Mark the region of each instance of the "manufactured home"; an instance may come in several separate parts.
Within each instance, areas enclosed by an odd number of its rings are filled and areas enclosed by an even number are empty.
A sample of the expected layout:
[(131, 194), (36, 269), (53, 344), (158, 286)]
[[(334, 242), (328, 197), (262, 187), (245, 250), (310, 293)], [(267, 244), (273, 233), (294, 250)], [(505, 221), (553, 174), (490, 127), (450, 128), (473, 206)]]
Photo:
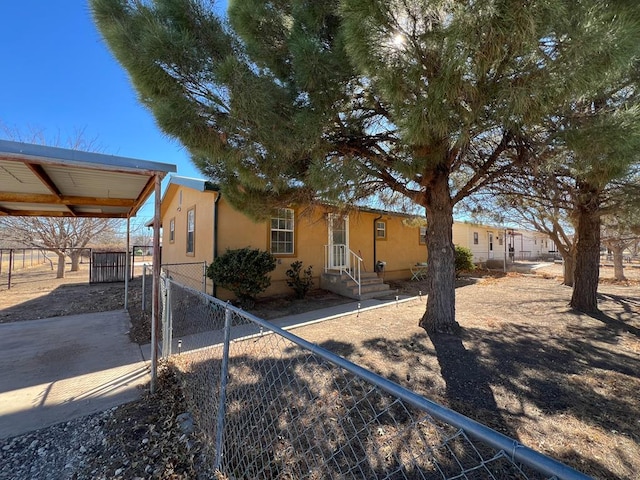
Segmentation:
[[(254, 221), (228, 204), (217, 186), (205, 180), (172, 176), (161, 200), (162, 248), (162, 263), (172, 265), (194, 265), (191, 272), (197, 272), (198, 263), (207, 264), (227, 250), (248, 247), (269, 251), (277, 259), (277, 267), (271, 274), (271, 285), (264, 295), (290, 293), (291, 289), (286, 284), (286, 271), (294, 261), (301, 261), (304, 268), (312, 265), (315, 285), (355, 298), (362, 298), (390, 294), (384, 280), (409, 278), (421, 266), (426, 265), (427, 253), (423, 231), (409, 215), (364, 208), (355, 208), (344, 214), (325, 206), (278, 208), (267, 221)], [(212, 285), (206, 278), (203, 288), (221, 298), (229, 298), (230, 294)], [(199, 287), (199, 280), (193, 282), (195, 287)]]
[[(216, 287), (204, 274), (207, 265), (227, 250), (248, 247), (268, 251), (276, 258), (277, 266), (271, 274), (271, 285), (263, 295), (292, 293), (286, 282), (286, 271), (294, 261), (301, 261), (304, 268), (312, 266), (315, 285), (352, 298), (364, 298), (390, 294), (386, 280), (424, 278), (427, 263), (426, 228), (412, 215), (360, 207), (342, 213), (326, 205), (279, 208), (266, 221), (255, 221), (232, 207), (225, 199), (216, 185), (203, 179), (171, 176), (161, 201), (162, 261), (178, 280), (225, 299), (232, 298), (231, 293)], [(504, 228), (470, 223), (453, 222), (453, 243), (472, 250), (475, 263), (485, 263), (489, 260), (536, 258), (548, 252), (550, 241), (541, 233), (509, 230)]]

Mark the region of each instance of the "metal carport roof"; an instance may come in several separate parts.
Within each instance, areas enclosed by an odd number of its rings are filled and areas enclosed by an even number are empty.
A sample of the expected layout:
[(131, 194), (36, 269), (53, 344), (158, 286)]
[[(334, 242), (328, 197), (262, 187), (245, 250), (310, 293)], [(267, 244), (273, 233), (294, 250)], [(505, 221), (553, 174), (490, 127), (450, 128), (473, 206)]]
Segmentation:
[[(127, 251), (129, 247), (129, 219), (136, 214), (151, 193), (155, 193), (154, 223), (153, 294), (151, 392), (155, 390), (157, 371), (157, 348), (159, 317), (159, 285), (160, 269), (159, 242), (161, 181), (167, 173), (176, 171), (175, 165), (140, 160), (136, 159), (68, 149), (0, 140), (0, 216), (82, 217), (127, 218)], [(127, 305), (128, 280), (125, 276), (125, 309)]]
[(0, 140), (0, 215), (29, 216), (128, 218), (133, 217), (154, 190), (155, 177), (163, 178), (167, 173), (177, 171), (174, 165), (90, 152)]

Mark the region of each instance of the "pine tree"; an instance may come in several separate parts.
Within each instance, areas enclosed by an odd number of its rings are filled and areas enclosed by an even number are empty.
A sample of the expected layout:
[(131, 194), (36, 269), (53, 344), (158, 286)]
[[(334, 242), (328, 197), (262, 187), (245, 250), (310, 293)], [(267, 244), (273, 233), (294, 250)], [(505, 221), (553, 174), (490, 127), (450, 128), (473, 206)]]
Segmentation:
[(354, 0), (230, 0), (227, 23), (216, 15), (209, 2), (194, 0), (157, 0), (139, 3), (127, 0), (91, 0), (94, 17), (109, 46), (130, 75), (142, 102), (150, 108), (164, 132), (181, 140), (202, 172), (220, 183), (228, 200), (255, 217), (266, 215), (276, 205), (325, 201), (348, 203), (390, 190), (425, 208), (428, 224), (427, 245), (430, 260), (427, 309), (420, 325), (432, 332), (455, 333), (454, 251), (451, 231), (455, 204), (528, 158), (522, 126), (536, 124), (578, 92), (589, 89), (609, 71), (627, 64), (638, 48), (640, 28), (625, 10), (638, 11), (633, 3), (610, 6), (594, 1), (546, 1)]

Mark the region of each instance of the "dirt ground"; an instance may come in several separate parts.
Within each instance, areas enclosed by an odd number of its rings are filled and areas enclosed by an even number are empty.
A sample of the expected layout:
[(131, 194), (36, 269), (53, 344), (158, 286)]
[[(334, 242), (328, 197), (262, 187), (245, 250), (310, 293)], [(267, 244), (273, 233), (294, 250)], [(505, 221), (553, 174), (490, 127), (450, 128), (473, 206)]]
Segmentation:
[[(599, 295), (600, 314), (592, 316), (575, 313), (568, 308), (571, 290), (560, 283), (561, 266), (553, 265), (528, 274), (503, 274), (499, 272), (483, 272), (483, 278), (456, 289), (456, 313), (463, 332), (460, 337), (429, 336), (416, 325), (425, 308), (425, 297), (391, 306), (296, 329), (294, 333), (329, 349), (429, 398), (452, 408), (596, 478), (603, 479), (636, 479), (640, 468), (640, 353), (640, 268), (626, 268), (628, 282), (612, 282), (612, 268), (602, 268)], [(15, 321), (103, 309), (122, 308), (122, 285), (75, 285), (71, 276), (63, 282), (50, 279), (41, 280), (34, 280), (16, 284), (9, 292), (0, 286), (0, 322)], [(266, 315), (327, 306), (332, 297), (318, 294), (301, 303), (282, 298), (260, 301), (256, 313)], [(394, 282), (391, 287), (399, 294), (417, 295), (425, 286), (420, 282)], [(130, 297), (133, 303), (138, 301), (140, 286), (133, 281)]]
[(430, 337), (416, 325), (424, 311), (424, 301), (417, 300), (294, 330), (297, 335), (325, 347), (402, 385), (487, 425), (596, 478), (605, 479), (636, 479), (640, 468), (640, 333), (640, 286), (601, 285), (600, 306), (603, 314), (593, 317), (573, 312), (567, 307), (572, 291), (555, 280), (534, 276), (513, 275), (490, 279), (457, 289), (456, 310), (462, 333), (460, 337), (442, 336)]

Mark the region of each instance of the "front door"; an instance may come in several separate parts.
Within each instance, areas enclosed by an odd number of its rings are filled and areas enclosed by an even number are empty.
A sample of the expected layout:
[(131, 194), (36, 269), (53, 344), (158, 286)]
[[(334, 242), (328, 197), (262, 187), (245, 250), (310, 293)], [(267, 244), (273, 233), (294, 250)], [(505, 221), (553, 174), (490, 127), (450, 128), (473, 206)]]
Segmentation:
[(349, 250), (348, 227), (348, 217), (335, 214), (329, 214), (328, 219), (328, 237), (329, 269), (341, 269), (348, 268), (349, 258), (348, 252)]

